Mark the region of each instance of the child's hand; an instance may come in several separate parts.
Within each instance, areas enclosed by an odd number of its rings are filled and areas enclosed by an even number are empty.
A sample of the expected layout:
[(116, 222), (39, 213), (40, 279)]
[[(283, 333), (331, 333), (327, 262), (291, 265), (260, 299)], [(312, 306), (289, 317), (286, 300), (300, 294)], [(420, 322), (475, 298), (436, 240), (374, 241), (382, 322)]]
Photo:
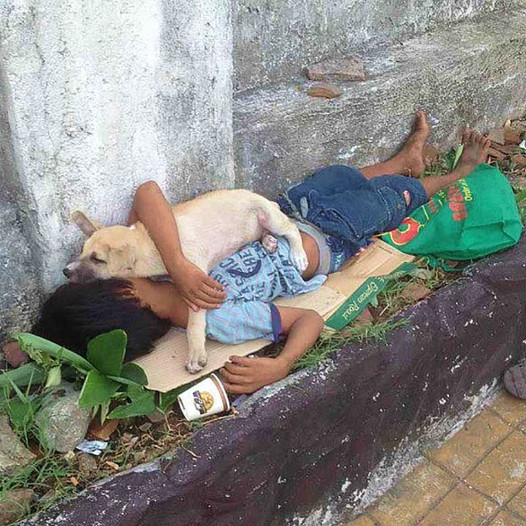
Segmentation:
[(227, 392), (234, 394), (249, 394), (254, 392), (262, 387), (273, 383), (286, 377), (290, 370), (290, 364), (279, 357), (275, 358), (259, 357), (251, 358), (247, 357), (231, 356), (230, 358), (231, 362), (226, 362), (223, 368), (219, 371), (222, 382)]
[(178, 271), (177, 275), (171, 276), (172, 281), (188, 306), (196, 311), (200, 308), (209, 309), (213, 309), (219, 307), (226, 298), (226, 294), (222, 285), (205, 273), (195, 265), (185, 259), (178, 267)]

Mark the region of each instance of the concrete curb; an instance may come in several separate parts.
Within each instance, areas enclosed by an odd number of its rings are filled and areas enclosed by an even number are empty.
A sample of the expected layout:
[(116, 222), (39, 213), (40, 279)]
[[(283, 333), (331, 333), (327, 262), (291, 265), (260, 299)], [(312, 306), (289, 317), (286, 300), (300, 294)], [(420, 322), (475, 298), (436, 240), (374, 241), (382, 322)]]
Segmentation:
[(440, 291), (403, 314), (411, 324), (390, 333), (387, 345), (348, 346), (335, 354), (333, 360), (313, 370), (300, 373), (252, 397), (240, 409), (240, 416), (220, 421), (197, 432), (189, 446), (196, 457), (180, 449), (173, 458), (142, 466), (107, 480), (76, 498), (24, 524), (69, 524), (97, 526), (134, 525), (204, 525), (334, 524), (338, 517), (363, 507), (377, 476), (391, 466), (390, 484), (403, 473), (397, 469), (415, 460), (404, 454), (416, 443), (420, 449), (446, 437), (470, 408), (478, 407), (506, 367), (522, 356), (526, 347), (526, 240), (513, 249), (475, 265), (469, 277)]

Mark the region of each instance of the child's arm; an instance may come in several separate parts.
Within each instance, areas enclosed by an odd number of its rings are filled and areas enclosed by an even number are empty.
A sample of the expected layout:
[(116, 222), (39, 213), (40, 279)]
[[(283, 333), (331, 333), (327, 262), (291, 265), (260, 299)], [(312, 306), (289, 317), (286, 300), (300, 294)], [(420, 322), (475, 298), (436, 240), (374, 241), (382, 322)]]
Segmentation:
[(171, 208), (158, 185), (152, 181), (140, 185), (135, 194), (131, 212), (128, 220), (128, 224), (138, 221), (142, 222), (148, 231), (161, 255), (163, 261), (174, 284), (188, 305), (195, 310), (199, 307), (210, 309), (218, 307), (226, 297), (222, 285), (207, 275), (184, 257), (181, 249), (177, 225)]
[(281, 317), (283, 334), (287, 334), (287, 340), (281, 354), (275, 358), (230, 356), (230, 362), (226, 362), (220, 373), (225, 389), (230, 393), (239, 394), (252, 393), (262, 387), (268, 385), (286, 377), (294, 364), (316, 341), (324, 325), (323, 319), (319, 314), (312, 310), (288, 307), (277, 307)]

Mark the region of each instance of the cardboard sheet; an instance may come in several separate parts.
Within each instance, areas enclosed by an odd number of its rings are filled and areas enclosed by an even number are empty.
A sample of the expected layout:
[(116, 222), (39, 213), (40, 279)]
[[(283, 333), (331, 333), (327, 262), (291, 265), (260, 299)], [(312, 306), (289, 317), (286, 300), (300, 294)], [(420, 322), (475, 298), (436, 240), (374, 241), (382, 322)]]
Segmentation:
[[(376, 294), (379, 282), (376, 278), (389, 275), (413, 261), (414, 257), (401, 252), (380, 240), (377, 240), (359, 256), (350, 260), (348, 264), (339, 272), (330, 275), (325, 284), (315, 292), (291, 298), (279, 298), (275, 303), (279, 305), (314, 309), (326, 320), (326, 324), (336, 329), (356, 317)], [(166, 392), (205, 376), (220, 368), (231, 355), (248, 355), (270, 344), (265, 340), (255, 340), (236, 345), (229, 345), (207, 340), (208, 365), (197, 374), (191, 375), (184, 369), (187, 353), (186, 333), (182, 330), (173, 329), (159, 340), (151, 353), (134, 361), (144, 369), (148, 379), (148, 388), (162, 392)]]

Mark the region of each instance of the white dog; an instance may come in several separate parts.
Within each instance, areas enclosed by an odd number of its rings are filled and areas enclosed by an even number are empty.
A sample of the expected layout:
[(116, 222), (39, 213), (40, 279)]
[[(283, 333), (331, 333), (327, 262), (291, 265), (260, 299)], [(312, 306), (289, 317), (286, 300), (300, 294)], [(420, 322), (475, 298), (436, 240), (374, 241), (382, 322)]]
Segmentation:
[[(238, 189), (214, 191), (172, 207), (178, 228), (182, 251), (185, 257), (206, 273), (217, 263), (246, 244), (262, 238), (266, 231), (278, 236), (286, 236), (291, 248), (291, 262), (302, 272), (307, 266), (307, 258), (297, 226), (281, 212), (277, 204), (247, 190)], [(85, 243), (80, 257), (64, 269), (65, 275), (73, 281), (85, 281), (97, 278), (124, 277), (150, 277), (168, 274), (156, 247), (144, 226), (140, 222), (130, 226), (115, 226), (103, 228), (80, 212), (75, 212), (72, 219), (86, 235), (90, 236)], [(207, 360), (205, 346), (206, 310), (197, 311), (189, 310), (187, 333), (189, 352), (186, 368), (191, 373), (199, 372), (206, 364)]]

